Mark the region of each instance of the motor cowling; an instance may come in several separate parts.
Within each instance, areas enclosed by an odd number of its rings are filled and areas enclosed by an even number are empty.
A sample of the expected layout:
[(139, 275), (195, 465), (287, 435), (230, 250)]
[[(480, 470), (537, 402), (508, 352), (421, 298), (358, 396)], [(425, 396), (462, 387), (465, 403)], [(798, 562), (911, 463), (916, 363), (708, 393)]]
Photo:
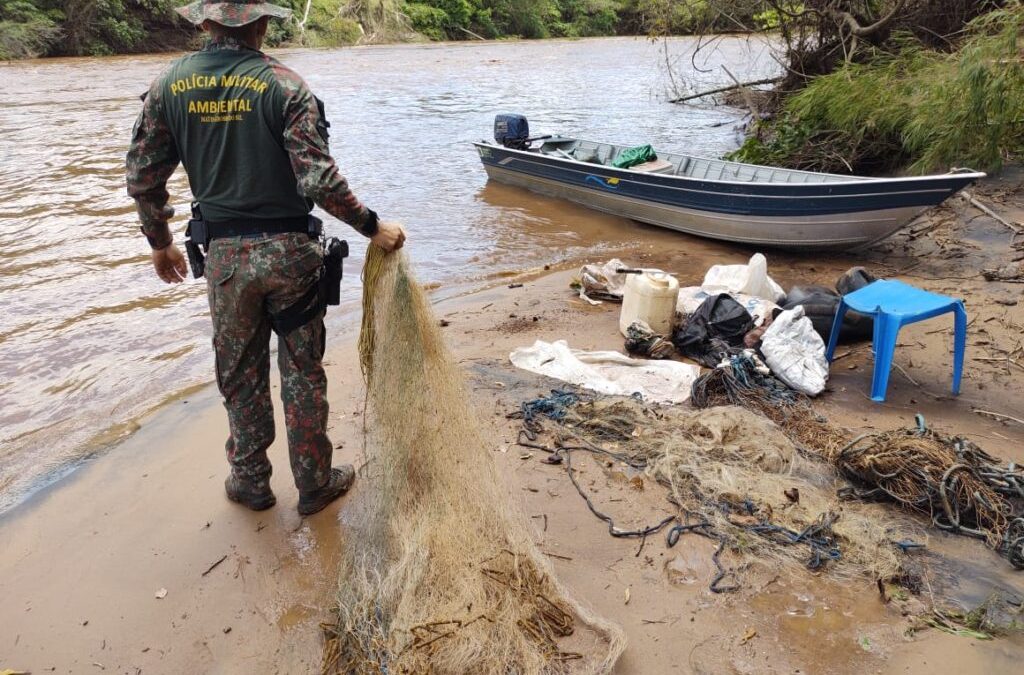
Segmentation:
[(527, 148), (529, 144), (529, 125), (526, 116), (515, 114), (500, 114), (495, 117), (494, 126), (494, 140), (506, 148), (522, 150)]

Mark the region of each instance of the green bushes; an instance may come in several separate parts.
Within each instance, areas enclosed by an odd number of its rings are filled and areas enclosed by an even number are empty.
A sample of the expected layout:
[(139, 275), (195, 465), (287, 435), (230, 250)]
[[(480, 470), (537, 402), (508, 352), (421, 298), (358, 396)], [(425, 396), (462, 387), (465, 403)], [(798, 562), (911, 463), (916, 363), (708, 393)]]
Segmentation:
[(431, 39), (466, 39), (467, 35), (474, 34), (487, 38), (510, 37), (533, 38), (558, 37), (585, 37), (646, 32), (648, 26), (640, 15), (638, 7), (644, 4), (662, 3), (667, 7), (673, 4), (688, 4), (677, 0), (417, 0), (405, 3), (404, 10), (414, 30)]
[(661, 36), (700, 33), (748, 31), (757, 28), (764, 28), (762, 24), (754, 20), (755, 14), (764, 10), (765, 4), (764, 0), (730, 0), (723, 2), (716, 0), (635, 0), (635, 10), (642, 18), (643, 29), (653, 35)]
[(409, 17), (413, 29), (417, 32), (432, 40), (444, 40), (446, 36), (446, 31), (449, 25), (449, 18), (445, 11), (437, 7), (421, 3), (409, 3), (404, 6), (405, 15)]
[(0, 60), (20, 58), (30, 58), (46, 54), (62, 35), (57, 22), (59, 16), (38, 7), (28, 0), (0, 0)]
[[(274, 21), (282, 31), (271, 44), (275, 45), (294, 41), (301, 37), (302, 44), (317, 47), (337, 47), (357, 43), (362, 35), (359, 23), (345, 12), (348, 6), (345, 0), (310, 0), (308, 14), (305, 0), (292, 0), (291, 4), (295, 17), (295, 21), (282, 22)], [(288, 4), (277, 0), (281, 4)]]
[(358, 42), (362, 34), (359, 23), (350, 18), (338, 16), (329, 19), (318, 25), (309, 44), (318, 47), (335, 47), (351, 45)]
[(51, 21), (44, 19), (34, 19), (26, 22), (0, 21), (0, 60), (5, 60), (36, 57), (47, 53), (60, 37), (60, 29)]
[(619, 5), (612, 0), (560, 0), (559, 5), (559, 20), (552, 23), (551, 28), (552, 34), (562, 37), (587, 37), (613, 35), (617, 33)]
[(173, 26), (174, 22), (171, 12), (173, 5), (172, 0), (33, 0), (40, 5), (49, 8), (59, 17), (63, 38), (55, 47), (56, 53), (67, 55), (102, 55), (151, 49), (146, 43), (148, 36), (164, 27)]
[[(0, 0), (0, 58), (13, 58), (41, 55), (99, 55), (165, 48), (169, 46), (182, 46), (187, 38), (181, 31), (175, 31), (176, 20), (171, 13), (173, 0)], [(149, 43), (149, 37), (166, 29), (176, 33), (171, 44), (164, 40)]]
[(1015, 1), (1004, 8), (982, 15), (967, 25), (968, 36), (952, 54), (927, 50), (907, 35), (896, 50), (875, 55), (864, 63), (844, 65), (834, 72), (813, 79), (804, 90), (787, 99), (779, 117), (764, 124), (732, 157), (742, 161), (819, 170), (868, 172), (905, 170), (914, 173), (946, 170), (955, 165), (990, 170), (998, 169), (1008, 158), (1024, 154), (1024, 64), (1020, 55), (1024, 44), (1024, 5)]

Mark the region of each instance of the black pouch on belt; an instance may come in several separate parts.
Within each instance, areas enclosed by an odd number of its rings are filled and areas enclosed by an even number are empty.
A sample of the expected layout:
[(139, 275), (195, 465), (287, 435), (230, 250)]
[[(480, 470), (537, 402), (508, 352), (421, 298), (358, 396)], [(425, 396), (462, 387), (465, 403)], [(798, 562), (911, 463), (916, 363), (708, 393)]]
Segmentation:
[(193, 202), (191, 208), (191, 217), (187, 224), (186, 233), (187, 238), (185, 244), (186, 252), (194, 279), (203, 278), (205, 271), (205, 259), (203, 251), (209, 247), (209, 230), (203, 217), (198, 203)]
[(310, 286), (309, 290), (294, 303), (277, 314), (271, 316), (272, 327), (278, 335), (283, 336), (304, 325), (310, 321), (329, 305), (340, 305), (340, 289), (343, 259), (348, 256), (348, 246), (346, 241), (331, 237), (324, 245), (324, 257), (318, 281)]
[(349, 255), (349, 249), (346, 241), (331, 237), (324, 245), (324, 264), (320, 280), (320, 296), (324, 305), (340, 305), (340, 287), (343, 275), (343, 259)]

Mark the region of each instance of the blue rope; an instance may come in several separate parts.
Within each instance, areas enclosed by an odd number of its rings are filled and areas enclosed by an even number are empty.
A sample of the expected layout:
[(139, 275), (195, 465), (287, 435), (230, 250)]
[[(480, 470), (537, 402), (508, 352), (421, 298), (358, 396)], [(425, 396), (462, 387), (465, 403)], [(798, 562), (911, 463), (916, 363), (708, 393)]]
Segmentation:
[(524, 421), (531, 422), (539, 415), (555, 421), (562, 420), (567, 413), (567, 409), (580, 401), (580, 396), (573, 392), (555, 389), (550, 395), (521, 403), (521, 411)]
[(741, 353), (730, 358), (730, 365), (733, 376), (743, 389), (764, 389), (769, 400), (791, 403), (797, 400), (799, 394), (770, 375), (765, 375), (758, 371), (755, 362), (748, 355)]

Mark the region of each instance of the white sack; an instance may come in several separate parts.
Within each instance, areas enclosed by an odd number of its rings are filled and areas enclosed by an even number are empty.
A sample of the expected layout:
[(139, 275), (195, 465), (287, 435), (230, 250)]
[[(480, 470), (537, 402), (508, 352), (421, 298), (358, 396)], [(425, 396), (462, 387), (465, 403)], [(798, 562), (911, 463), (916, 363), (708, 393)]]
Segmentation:
[(732, 294), (739, 293), (763, 298), (774, 303), (780, 302), (785, 296), (783, 289), (767, 275), (767, 262), (765, 256), (759, 252), (751, 257), (748, 265), (715, 265), (708, 270), (701, 286), (706, 291), (713, 294), (723, 292)]
[(510, 361), (517, 367), (587, 388), (604, 394), (628, 396), (638, 392), (648, 401), (663, 403), (681, 403), (688, 399), (693, 381), (700, 375), (700, 367), (669, 360), (653, 360), (633, 359), (614, 351), (587, 352), (571, 349), (564, 339), (553, 343), (537, 340), (532, 347), (518, 348), (509, 355)]
[(825, 343), (814, 329), (810, 319), (805, 316), (803, 306), (798, 307), (780, 313), (766, 330), (762, 339), (761, 351), (765, 357), (765, 361), (776, 377), (792, 388), (810, 396), (816, 396), (824, 390), (829, 373), (829, 367), (825, 355)]
[[(703, 287), (696, 286), (680, 288), (676, 307), (676, 311), (685, 317), (695, 312), (706, 299), (722, 291), (709, 292)], [(731, 297), (744, 307), (754, 318), (756, 326), (760, 326), (771, 312), (779, 307), (776, 303), (760, 297), (739, 293), (728, 293)]]
[(584, 265), (580, 271), (580, 298), (593, 305), (601, 304), (601, 300), (595, 299), (587, 296), (592, 295), (596, 298), (607, 299), (613, 301), (622, 301), (627, 275), (616, 272), (617, 269), (628, 267), (620, 259), (612, 259), (603, 264), (592, 264)]

